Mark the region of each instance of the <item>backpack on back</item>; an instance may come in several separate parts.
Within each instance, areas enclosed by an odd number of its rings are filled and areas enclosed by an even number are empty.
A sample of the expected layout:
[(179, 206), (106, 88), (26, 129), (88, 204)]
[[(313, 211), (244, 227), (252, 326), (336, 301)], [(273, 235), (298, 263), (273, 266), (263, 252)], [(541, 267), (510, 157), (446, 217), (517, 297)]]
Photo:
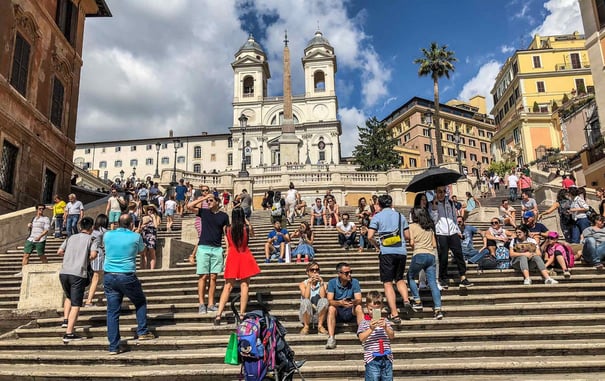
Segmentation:
[(571, 207), (571, 200), (566, 199), (559, 202), (558, 212), (560, 217), (560, 220), (563, 225), (573, 225), (574, 223), (572, 216), (569, 210)]
[(562, 253), (568, 268), (574, 267), (575, 263), (575, 257), (573, 252), (570, 246), (561, 242), (557, 242), (549, 246), (546, 250), (549, 256), (555, 255), (555, 251), (559, 251)]
[(271, 215), (276, 217), (281, 216), (282, 216), (283, 210), (281, 204), (281, 199), (275, 199), (273, 202), (271, 210)]

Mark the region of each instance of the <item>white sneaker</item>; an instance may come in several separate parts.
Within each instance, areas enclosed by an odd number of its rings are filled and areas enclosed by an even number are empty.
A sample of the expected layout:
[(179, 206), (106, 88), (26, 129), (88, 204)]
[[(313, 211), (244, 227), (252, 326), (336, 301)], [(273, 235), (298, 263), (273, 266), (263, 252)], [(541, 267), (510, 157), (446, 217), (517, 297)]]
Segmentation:
[(529, 278), (525, 278), (523, 282), (523, 285), (530, 285), (532, 284), (532, 280)]
[(544, 281), (545, 284), (557, 284), (560, 283), (556, 280), (552, 278), (549, 278)]

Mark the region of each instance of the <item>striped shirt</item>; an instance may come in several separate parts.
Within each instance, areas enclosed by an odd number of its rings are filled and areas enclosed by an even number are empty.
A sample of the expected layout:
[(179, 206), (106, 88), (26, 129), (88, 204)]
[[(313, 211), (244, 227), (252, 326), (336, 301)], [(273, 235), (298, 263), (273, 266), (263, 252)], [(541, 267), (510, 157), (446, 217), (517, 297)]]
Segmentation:
[[(393, 357), (390, 345), (390, 340), (386, 332), (382, 327), (377, 327), (367, 338), (362, 344), (364, 352), (364, 361), (366, 364), (372, 361), (376, 357), (375, 354), (380, 353), (380, 340), (382, 340), (383, 348), (384, 352), (389, 351), (388, 358), (393, 363)], [(357, 335), (361, 334), (361, 333), (370, 329), (371, 320), (364, 319), (358, 326)], [(385, 319), (387, 328), (391, 328), (391, 323)]]

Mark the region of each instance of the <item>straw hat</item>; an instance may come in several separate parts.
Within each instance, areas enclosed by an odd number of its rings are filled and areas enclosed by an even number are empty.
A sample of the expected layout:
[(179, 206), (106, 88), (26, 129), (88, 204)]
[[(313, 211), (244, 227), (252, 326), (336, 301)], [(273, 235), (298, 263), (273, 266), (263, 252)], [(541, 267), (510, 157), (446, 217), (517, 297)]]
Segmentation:
[(147, 213), (149, 209), (153, 209), (156, 214), (158, 212), (156, 206), (152, 204), (151, 204), (144, 206), (144, 212)]

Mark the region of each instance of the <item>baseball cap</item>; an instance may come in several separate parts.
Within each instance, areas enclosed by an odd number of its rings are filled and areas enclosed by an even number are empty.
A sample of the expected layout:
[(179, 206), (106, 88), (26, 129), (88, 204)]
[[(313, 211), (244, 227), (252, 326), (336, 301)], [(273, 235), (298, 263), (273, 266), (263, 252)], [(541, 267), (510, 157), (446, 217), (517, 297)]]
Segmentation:
[(523, 218), (527, 219), (528, 218), (535, 217), (535, 215), (533, 211), (527, 211), (523, 214)]
[(559, 234), (555, 231), (550, 231), (547, 236), (549, 238), (553, 239), (557, 239), (559, 238)]

